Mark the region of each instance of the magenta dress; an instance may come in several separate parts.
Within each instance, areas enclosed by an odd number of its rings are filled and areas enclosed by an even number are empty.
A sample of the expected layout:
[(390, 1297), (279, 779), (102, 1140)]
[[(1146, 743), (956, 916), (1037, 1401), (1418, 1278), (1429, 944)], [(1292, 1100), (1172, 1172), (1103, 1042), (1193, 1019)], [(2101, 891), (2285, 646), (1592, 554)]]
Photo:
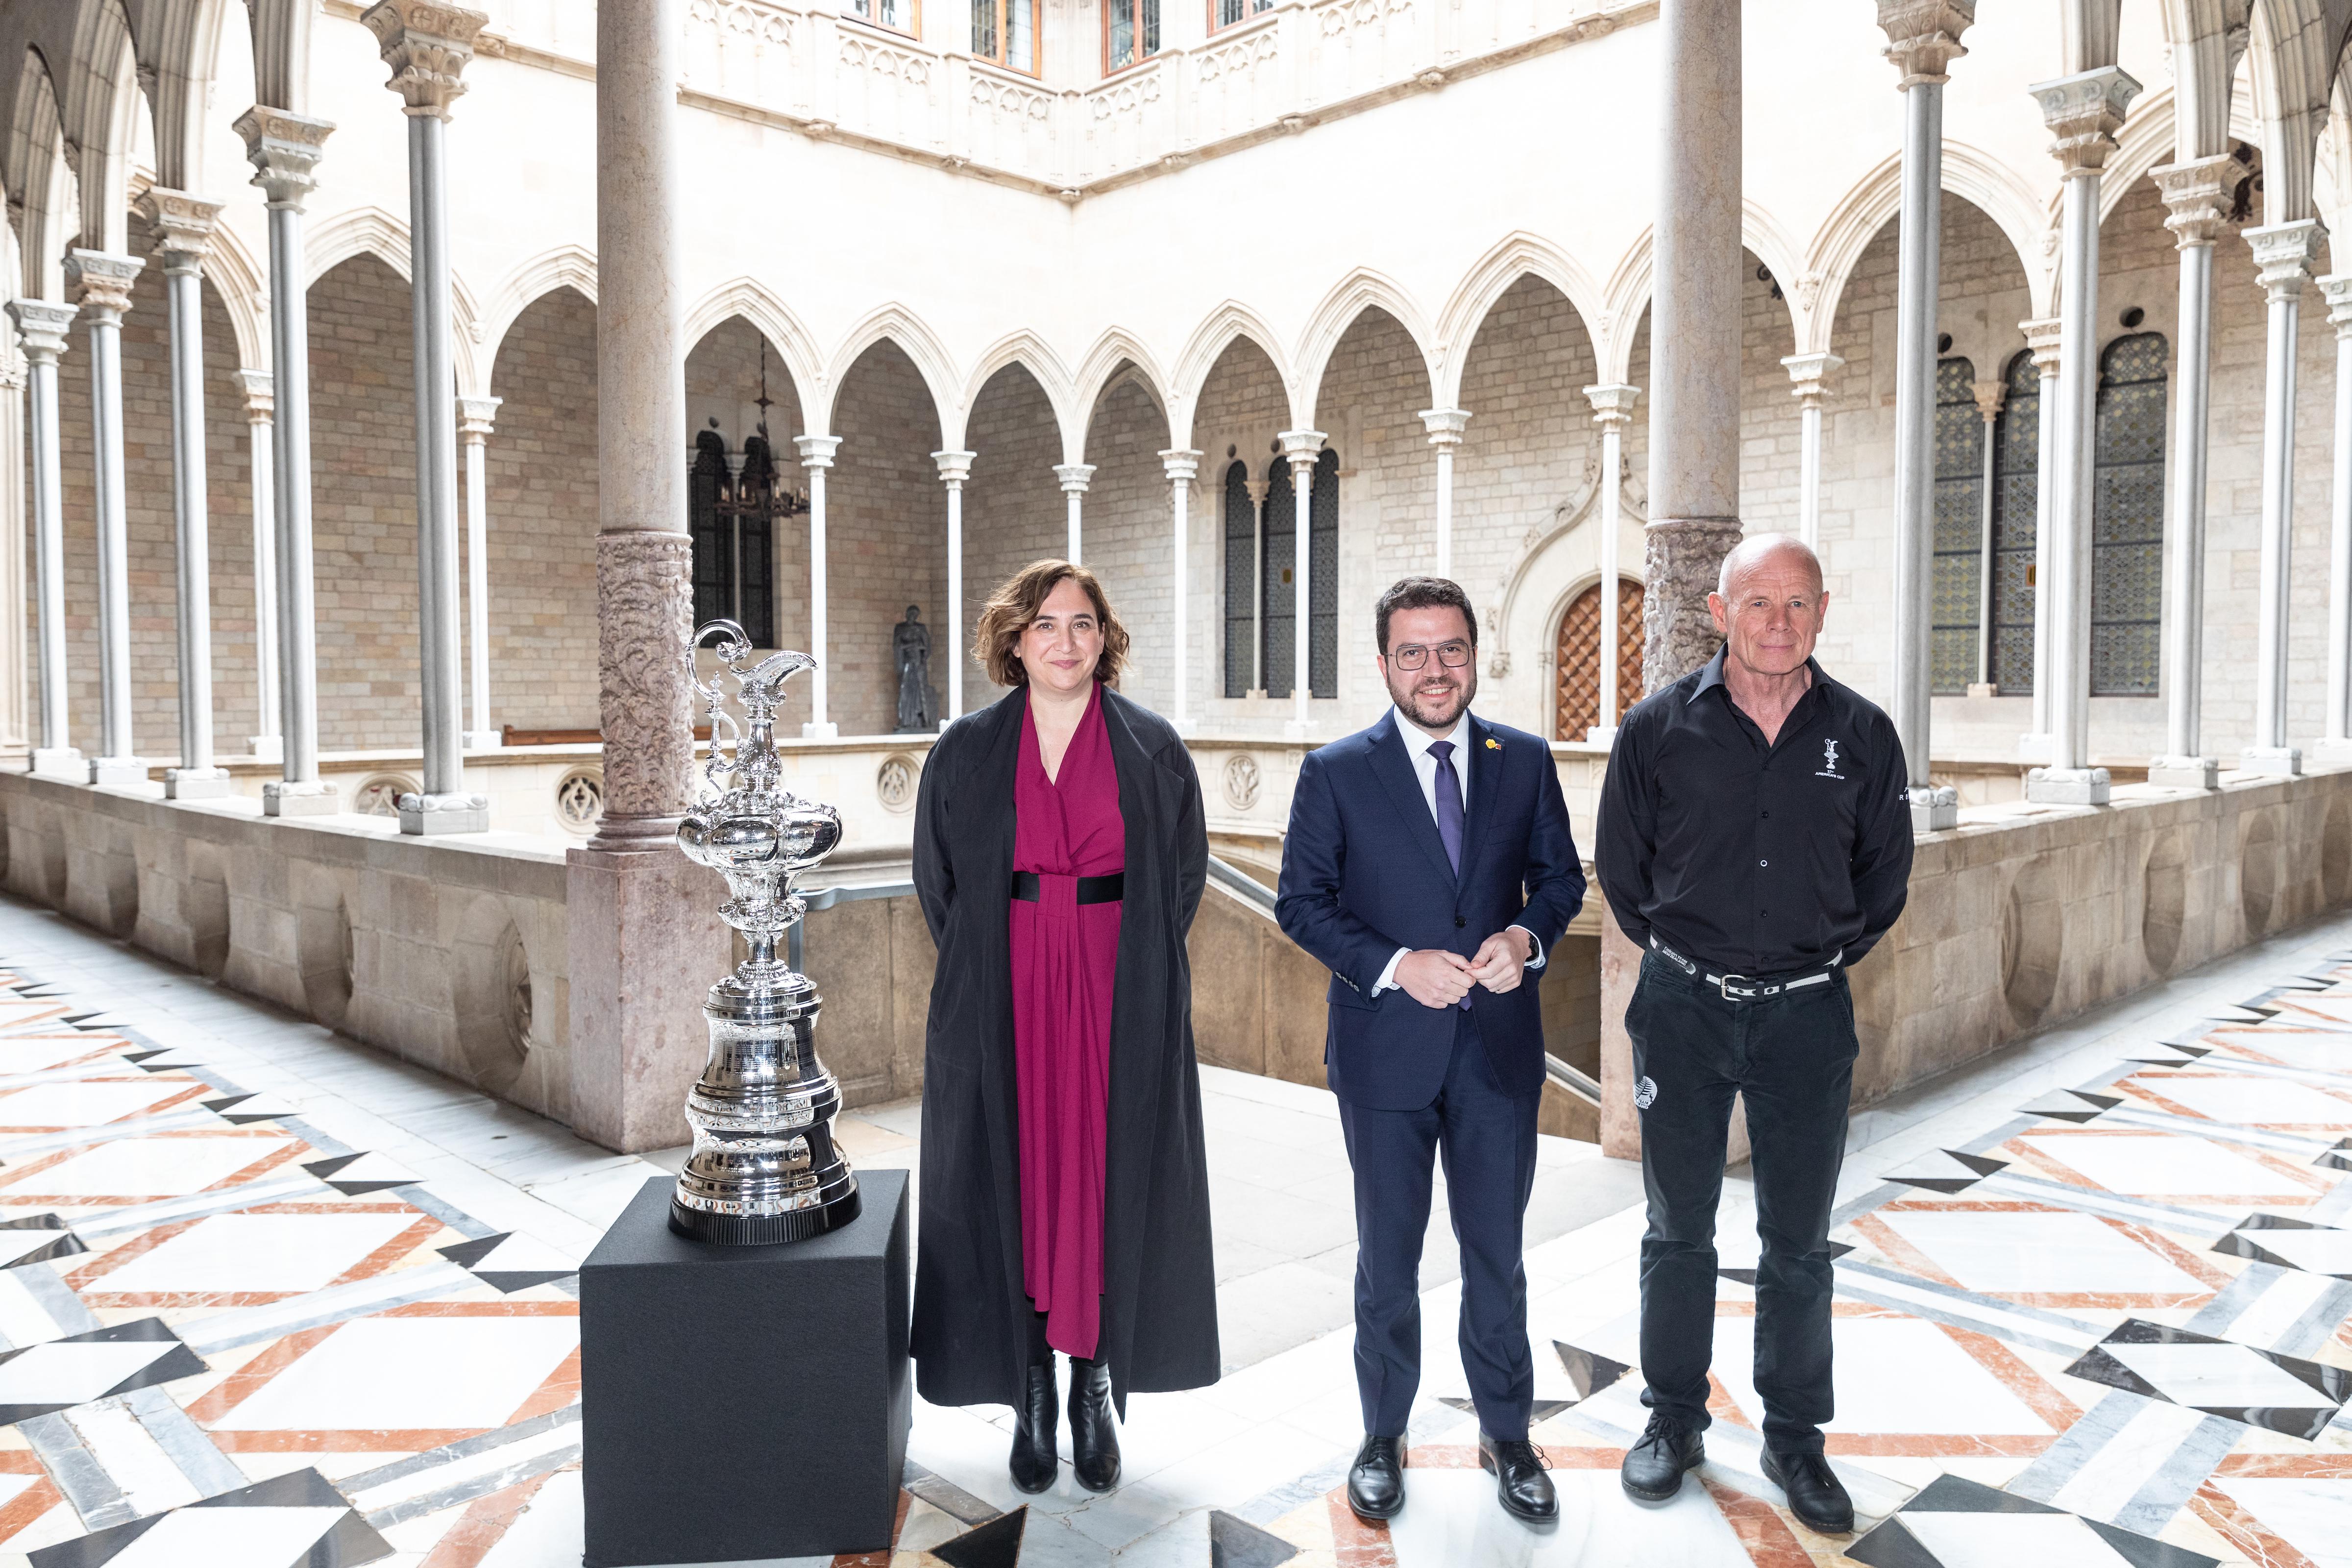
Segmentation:
[(1046, 1342), (1065, 1353), (1092, 1359), (1097, 1345), (1103, 1273), (1104, 1192), (1110, 1028), (1121, 907), (1117, 901), (1077, 905), (1075, 879), (1123, 871), (1125, 836), (1114, 762), (1097, 686), (1054, 780), (1047, 777), (1034, 718), (1024, 705), (1013, 802), (1017, 820), (1013, 869), (1038, 874), (1040, 898), (1010, 904), (1010, 948), (1017, 1081), (1024, 1287), (1037, 1310), (1047, 1313)]

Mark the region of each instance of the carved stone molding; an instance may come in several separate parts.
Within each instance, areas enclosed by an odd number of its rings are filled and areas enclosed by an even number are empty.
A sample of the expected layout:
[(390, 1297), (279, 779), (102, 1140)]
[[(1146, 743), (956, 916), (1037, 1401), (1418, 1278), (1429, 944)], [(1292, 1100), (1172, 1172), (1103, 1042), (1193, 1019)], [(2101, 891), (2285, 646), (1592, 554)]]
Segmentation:
[(1828, 353), (1784, 356), (1780, 362), (1790, 376), (1792, 395), (1808, 406), (1828, 394), (1828, 379), (1845, 363), (1842, 356)]
[(2242, 230), (2243, 236), (2252, 251), (2259, 279), (2272, 300), (2299, 296), (2311, 277), (2318, 253), (2327, 236), (2324, 226), (2315, 217)]
[(271, 423), (274, 419), (274, 376), (270, 371), (240, 370), (236, 374), (244, 392), (248, 422), (254, 424)]
[(1981, 416), (1989, 422), (2000, 414), (2004, 400), (2005, 384), (1998, 380), (1974, 382), (1970, 384), (1971, 394)]
[(1583, 387), (1582, 391), (1594, 411), (1595, 423), (1605, 431), (1613, 427), (1621, 429), (1628, 425), (1641, 392), (1641, 388), (1628, 384), (1604, 384)]
[(1423, 410), (1419, 414), (1432, 445), (1444, 447), (1458, 446), (1464, 438), (1467, 420), (1471, 417), (1469, 411), (1454, 408)]
[(2116, 144), (2114, 132), (2121, 126), (2129, 102), (2141, 89), (2141, 83), (2116, 67), (2104, 67), (2040, 83), (2030, 88), (2054, 138), (2050, 151), (2061, 164), (2065, 179), (2098, 173)]
[(2316, 280), (2329, 309), (2328, 321), (2335, 327), (2339, 340), (2352, 338), (2352, 275), (2338, 274), (2321, 278)]
[(830, 468), (834, 464), (836, 451), (843, 438), (838, 437), (804, 435), (793, 438), (803, 468), (813, 469)]
[(968, 479), (977, 453), (967, 450), (941, 450), (931, 453), (943, 485), (951, 489), (960, 489)]
[(1878, 24), (1890, 38), (1884, 54), (1902, 74), (1897, 89), (1906, 89), (1915, 85), (1939, 85), (1948, 80), (1948, 62), (1969, 52), (1959, 42), (1960, 34), (1973, 24), (1977, 0), (1878, 0)]
[(1324, 432), (1313, 430), (1293, 430), (1277, 433), (1284, 455), (1291, 462), (1295, 474), (1309, 475), (1319, 458), (1326, 437)]
[(2021, 321), (2020, 328), (2032, 354), (2038, 374), (2044, 379), (2055, 377), (2059, 374), (2063, 321), (2055, 317)]
[(1083, 494), (1087, 490), (1092, 475), (1096, 470), (1095, 466), (1087, 464), (1055, 465), (1054, 471), (1064, 492), (1073, 494)]
[(403, 99), (405, 114), (448, 120), (451, 103), (467, 89), (460, 74), (473, 56), (475, 40), (488, 20), (486, 13), (436, 0), (380, 0), (360, 17), (379, 41), (381, 56), (393, 73), (387, 86)]
[(1201, 450), (1189, 448), (1172, 448), (1162, 450), (1158, 454), (1162, 459), (1164, 472), (1172, 483), (1188, 484), (1197, 476), (1199, 464), (1203, 455)]
[(1645, 527), (1643, 693), (1654, 693), (1710, 659), (1721, 640), (1706, 606), (1707, 596), (1717, 588), (1722, 560), (1740, 541), (1742, 530), (1738, 518), (1654, 519)]
[(136, 208), (152, 235), (155, 251), (167, 274), (198, 273), (210, 255), (218, 215), (226, 204), (207, 199), (184, 192), (152, 185), (141, 195)]
[(146, 265), (142, 258), (78, 248), (68, 253), (64, 268), (66, 284), (83, 310), (98, 322), (116, 321), (129, 310), (131, 291), (136, 278)]
[(681, 816), (688, 801), (693, 747), (692, 692), (688, 666), (691, 636), (691, 542), (684, 532), (632, 531), (600, 533), (597, 543), (600, 713), (604, 741), (605, 824), (618, 829), (618, 818), (656, 822)]
[(460, 435), (470, 439), (487, 439), (494, 431), (495, 416), (503, 400), (497, 397), (458, 397), (457, 401)]
[(69, 329), (78, 311), (75, 305), (27, 299), (9, 301), (5, 308), (17, 330), (21, 347), (28, 362), (54, 364), (68, 345)]
[(333, 123), (257, 104), (237, 119), (232, 128), (247, 143), (248, 159), (258, 171), (251, 183), (266, 191), (270, 207), (300, 210), (304, 197), (317, 185), (313, 172), (321, 155), (324, 140), (335, 128)]
[(2149, 171), (2169, 212), (2166, 226), (2175, 235), (2178, 248), (2213, 244), (2226, 225), (2237, 180), (2244, 176), (2246, 166), (2229, 153), (2206, 158), (2159, 165)]

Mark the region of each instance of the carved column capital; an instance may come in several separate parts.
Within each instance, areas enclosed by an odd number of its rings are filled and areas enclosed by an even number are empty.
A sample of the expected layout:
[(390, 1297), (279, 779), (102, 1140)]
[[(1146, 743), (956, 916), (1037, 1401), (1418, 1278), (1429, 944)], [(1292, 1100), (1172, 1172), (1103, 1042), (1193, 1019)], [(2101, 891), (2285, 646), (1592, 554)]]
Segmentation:
[(2059, 374), (2063, 321), (2055, 317), (2021, 321), (2020, 328), (2025, 338), (2039, 375), (2046, 381)]
[(238, 118), (232, 128), (247, 143), (248, 160), (257, 171), (251, 184), (265, 190), (270, 207), (299, 211), (307, 194), (316, 187), (314, 173), (325, 139), (335, 128), (333, 123), (257, 104)]
[(2336, 330), (2339, 341), (2352, 337), (2352, 274), (2336, 274), (2320, 278), (2316, 281), (2329, 308), (2328, 321)]
[(475, 39), (488, 21), (486, 13), (441, 0), (380, 0), (360, 17), (378, 39), (381, 56), (393, 73), (387, 86), (403, 99), (407, 115), (448, 120), (451, 103), (467, 89), (460, 73), (473, 57)]
[(2273, 301), (2299, 296), (2311, 277), (2318, 253), (2326, 238), (2326, 229), (2315, 217), (2245, 229), (2243, 235), (2252, 251), (2259, 279)]
[(1997, 380), (1973, 382), (1970, 388), (1975, 402), (1982, 417), (1988, 422), (1994, 420), (2000, 411), (2004, 400), (2005, 385), (2002, 382)]
[(496, 412), (502, 403), (502, 398), (492, 397), (460, 397), (457, 399), (460, 435), (469, 441), (484, 441), (493, 433)]
[(1469, 411), (1455, 408), (1420, 410), (1419, 416), (1423, 421), (1431, 445), (1438, 447), (1454, 447), (1462, 442), (1467, 420), (1471, 416)]
[(794, 445), (800, 456), (802, 466), (809, 469), (826, 469), (834, 465), (835, 453), (843, 438), (830, 436), (804, 435), (794, 438)]
[(1301, 474), (1310, 473), (1319, 457), (1326, 437), (1324, 432), (1313, 430), (1293, 430), (1277, 433), (1284, 455), (1292, 465), (1295, 471)]
[(5, 308), (17, 330), (21, 347), (28, 362), (54, 365), (68, 347), (69, 329), (78, 311), (74, 305), (33, 299), (10, 300)]
[(1585, 386), (1582, 391), (1594, 411), (1595, 423), (1605, 431), (1622, 428), (1629, 424), (1633, 411), (1641, 395), (1641, 388), (1629, 384), (1612, 384)]
[(2122, 123), (2130, 100), (2141, 90), (2141, 83), (2116, 67), (2104, 67), (2039, 83), (2028, 89), (2036, 100), (2054, 138), (2050, 151), (2061, 164), (2064, 179), (2098, 174), (2116, 145), (2115, 133)]
[(1271, 489), (1270, 479), (1251, 478), (1244, 480), (1244, 488), (1255, 507), (1263, 509)]
[(167, 275), (198, 275), (210, 254), (219, 215), (226, 204), (184, 192), (152, 185), (140, 197), (135, 207), (151, 230), (155, 250)]
[(976, 452), (966, 450), (943, 450), (931, 453), (943, 484), (950, 489), (960, 489), (969, 478), (972, 463), (976, 460)]
[(245, 395), (247, 416), (250, 424), (265, 424), (274, 420), (274, 376), (270, 371), (241, 370), (236, 373)]
[(1070, 494), (1083, 494), (1087, 490), (1091, 477), (1096, 470), (1094, 465), (1083, 464), (1055, 465), (1054, 471), (1063, 490)]
[(78, 248), (68, 253), (64, 268), (66, 286), (76, 294), (79, 305), (94, 321), (101, 324), (118, 323), (121, 315), (129, 310), (133, 282), (145, 265), (143, 258)]
[(1165, 473), (1172, 483), (1190, 483), (1197, 474), (1200, 462), (1203, 455), (1200, 449), (1172, 448), (1160, 451)]
[(2227, 222), (2237, 181), (2245, 175), (2247, 168), (2230, 153), (2157, 166), (2149, 171), (2169, 212), (2166, 226), (2174, 233), (2178, 248), (2213, 244)]
[(1900, 72), (1899, 91), (1916, 85), (1939, 85), (1948, 80), (1948, 62), (1969, 52), (1958, 42), (1961, 33), (1973, 24), (1977, 0), (1878, 0), (1878, 24), (1890, 39), (1884, 54)]
[(1784, 356), (1780, 362), (1791, 379), (1791, 395), (1806, 406), (1812, 406), (1828, 393), (1828, 381), (1845, 363), (1840, 355), (1825, 353)]

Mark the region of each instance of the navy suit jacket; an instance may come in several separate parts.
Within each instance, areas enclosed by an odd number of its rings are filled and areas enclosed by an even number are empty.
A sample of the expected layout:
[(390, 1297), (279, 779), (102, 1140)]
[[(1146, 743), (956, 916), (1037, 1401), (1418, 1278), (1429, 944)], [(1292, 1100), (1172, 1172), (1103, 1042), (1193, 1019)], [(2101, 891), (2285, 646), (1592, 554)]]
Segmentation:
[[(1538, 938), (1548, 960), (1582, 902), (1585, 882), (1552, 757), (1540, 738), (1471, 716), (1465, 730), (1471, 754), (1460, 876), (1454, 872), (1391, 714), (1371, 727), (1307, 754), (1295, 789), (1279, 882), (1276, 919), (1288, 937), (1331, 970), (1326, 1060), (1328, 1085), (1340, 1099), (1367, 1109), (1415, 1111), (1433, 1104), (1444, 1080), (1457, 1026), (1456, 1009), (1426, 1007), (1398, 987), (1372, 994), (1379, 977), (1398, 949), (1444, 949), (1470, 957), (1485, 939), (1517, 923)], [(1497, 1079), (1513, 1095), (1536, 1095), (1546, 1078), (1537, 970), (1514, 990), (1501, 994), (1473, 985), (1472, 1009)]]

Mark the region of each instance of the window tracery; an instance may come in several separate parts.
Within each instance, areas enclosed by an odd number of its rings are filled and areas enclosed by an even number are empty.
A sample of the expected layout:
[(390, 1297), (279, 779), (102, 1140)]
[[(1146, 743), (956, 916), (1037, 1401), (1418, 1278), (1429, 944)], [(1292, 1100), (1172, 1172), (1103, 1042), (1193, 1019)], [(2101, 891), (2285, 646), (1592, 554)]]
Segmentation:
[(2155, 695), (2158, 690), (2168, 346), (2161, 333), (2143, 332), (2116, 340), (2102, 354), (2097, 395), (2094, 479), (2091, 641), (2091, 691), (2095, 695)]
[(1960, 694), (1976, 679), (1979, 619), (1983, 503), (1984, 422), (1973, 395), (1974, 367), (1969, 358), (1955, 356), (1942, 359), (1937, 363), (1934, 456), (1930, 688), (1936, 693)]

